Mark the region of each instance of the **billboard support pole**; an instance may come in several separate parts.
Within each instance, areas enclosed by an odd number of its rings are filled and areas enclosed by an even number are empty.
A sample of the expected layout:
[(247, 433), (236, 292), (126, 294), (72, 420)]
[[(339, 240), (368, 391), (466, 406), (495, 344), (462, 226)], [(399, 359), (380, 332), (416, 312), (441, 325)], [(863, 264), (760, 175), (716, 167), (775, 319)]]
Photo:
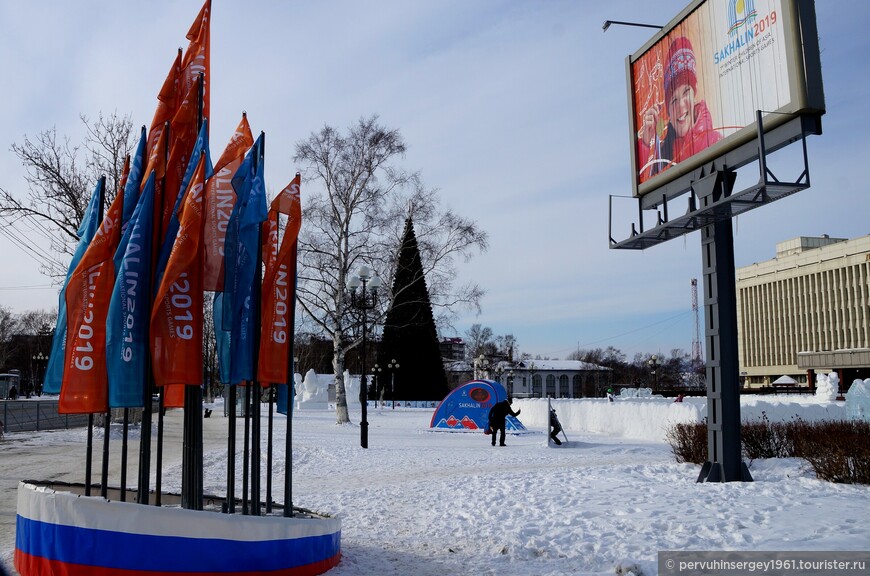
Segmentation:
[[(703, 266), (705, 316), (708, 320), (705, 332), (707, 342), (708, 360), (706, 371), (707, 399), (708, 460), (703, 466), (697, 482), (753, 481), (748, 468), (742, 460), (738, 348), (736, 306), (736, 281), (732, 221), (727, 217), (721, 217), (702, 228), (701, 242)], [(695, 189), (703, 206), (707, 207), (730, 195), (736, 179), (736, 173), (732, 171), (717, 171), (695, 183)]]

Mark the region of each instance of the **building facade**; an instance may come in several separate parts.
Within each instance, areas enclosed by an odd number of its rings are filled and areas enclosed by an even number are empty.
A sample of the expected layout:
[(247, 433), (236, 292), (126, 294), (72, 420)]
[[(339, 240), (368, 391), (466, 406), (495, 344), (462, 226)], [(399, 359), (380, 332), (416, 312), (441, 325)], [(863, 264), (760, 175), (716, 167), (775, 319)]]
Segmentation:
[(442, 361), (447, 362), (462, 362), (465, 358), (465, 350), (466, 346), (462, 338), (456, 337), (444, 338), (439, 343)]
[(775, 259), (736, 269), (739, 356), (742, 376), (746, 386), (768, 385), (781, 376), (789, 374), (801, 384), (812, 386), (815, 372), (839, 372), (841, 389), (855, 378), (870, 378), (870, 247), (870, 236), (848, 239), (821, 237), (800, 237), (777, 244)]
[(512, 366), (512, 375), (507, 383), (509, 393), (518, 398), (567, 398), (602, 397), (611, 384), (612, 376), (611, 369), (587, 362), (568, 360), (523, 360)]

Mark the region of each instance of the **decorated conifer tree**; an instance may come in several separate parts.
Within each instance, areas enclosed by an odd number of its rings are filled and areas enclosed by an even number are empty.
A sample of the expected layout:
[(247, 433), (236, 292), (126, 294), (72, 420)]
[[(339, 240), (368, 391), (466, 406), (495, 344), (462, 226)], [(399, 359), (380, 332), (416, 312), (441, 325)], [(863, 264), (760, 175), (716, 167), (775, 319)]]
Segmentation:
[[(397, 259), (393, 285), (393, 305), (387, 313), (383, 329), (383, 336), (378, 349), (378, 364), (382, 368), (377, 386), (385, 398), (406, 401), (441, 401), (448, 392), (447, 382), (441, 358), (437, 332), (417, 241), (410, 215), (406, 221)], [(393, 372), (386, 368), (394, 359), (400, 366)]]

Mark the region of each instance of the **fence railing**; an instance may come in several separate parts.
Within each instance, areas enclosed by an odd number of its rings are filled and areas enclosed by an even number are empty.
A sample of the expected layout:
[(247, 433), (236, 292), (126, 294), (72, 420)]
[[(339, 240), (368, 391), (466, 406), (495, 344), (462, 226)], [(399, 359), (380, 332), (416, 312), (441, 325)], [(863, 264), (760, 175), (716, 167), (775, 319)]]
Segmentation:
[(2, 428), (5, 433), (84, 427), (88, 425), (88, 414), (58, 414), (58, 399), (30, 399), (28, 400), (6, 400), (0, 401), (0, 420), (2, 420)]

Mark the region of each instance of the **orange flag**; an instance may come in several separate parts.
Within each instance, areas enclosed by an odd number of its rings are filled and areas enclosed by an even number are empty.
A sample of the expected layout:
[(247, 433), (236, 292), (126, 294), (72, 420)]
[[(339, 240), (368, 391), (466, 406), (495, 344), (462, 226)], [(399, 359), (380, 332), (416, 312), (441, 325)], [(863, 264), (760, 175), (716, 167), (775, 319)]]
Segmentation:
[(210, 32), (211, 0), (206, 0), (186, 35), (190, 42), (181, 63), (181, 94), (186, 94), (196, 85), (199, 75), (203, 74), (204, 79), (203, 102), (203, 118), (210, 118)]
[[(288, 383), (287, 369), (294, 324), (297, 240), (301, 224), (301, 207), (300, 190), (301, 178), (298, 173), (293, 180), (272, 202), (269, 215), (263, 258), (266, 267), (261, 299), (262, 303), (260, 345), (258, 361), (257, 378), (263, 385)], [(277, 222), (279, 213), (288, 214), (287, 226), (279, 251), (277, 247)]]
[[(165, 124), (171, 121), (176, 114), (179, 103), (179, 92), (178, 85), (180, 81), (182, 60), (182, 53), (180, 48), (176, 58), (158, 95), (158, 104), (149, 131), (146, 153), (150, 156), (158, 144), (158, 141), (165, 131)], [(161, 173), (158, 178), (162, 177)]]
[(160, 386), (172, 384), (202, 385), (202, 338), (203, 323), (202, 314), (203, 300), (201, 268), (202, 247), (203, 200), (205, 165), (205, 154), (200, 159), (185, 196), (180, 215), (180, 226), (161, 282), (154, 301), (150, 323), (153, 372), (155, 383)]
[(162, 217), (162, 230), (166, 232), (178, 196), (183, 178), (190, 162), (190, 157), (196, 143), (198, 128), (198, 85), (194, 84), (192, 88), (185, 96), (171, 122), (170, 133), (170, 149), (166, 167), (164, 194), (161, 211)]
[(165, 408), (184, 408), (185, 390), (186, 386), (183, 384), (170, 384), (163, 387), (163, 399)]
[(123, 183), (82, 259), (70, 278), (66, 293), (66, 302), (68, 313), (65, 366), (58, 405), (58, 413), (71, 414), (106, 412), (108, 408), (108, 377), (106, 363), (106, 319), (115, 279), (113, 257), (120, 241), (123, 213)]
[(207, 181), (205, 198), (204, 255), (203, 289), (209, 291), (222, 291), (224, 276), (224, 244), (227, 227), (236, 199), (236, 195), (231, 182), (233, 176), (243, 160), (246, 153), (253, 145), (254, 141), (246, 115), (244, 114), (231, 139), (214, 168), (214, 175)]

